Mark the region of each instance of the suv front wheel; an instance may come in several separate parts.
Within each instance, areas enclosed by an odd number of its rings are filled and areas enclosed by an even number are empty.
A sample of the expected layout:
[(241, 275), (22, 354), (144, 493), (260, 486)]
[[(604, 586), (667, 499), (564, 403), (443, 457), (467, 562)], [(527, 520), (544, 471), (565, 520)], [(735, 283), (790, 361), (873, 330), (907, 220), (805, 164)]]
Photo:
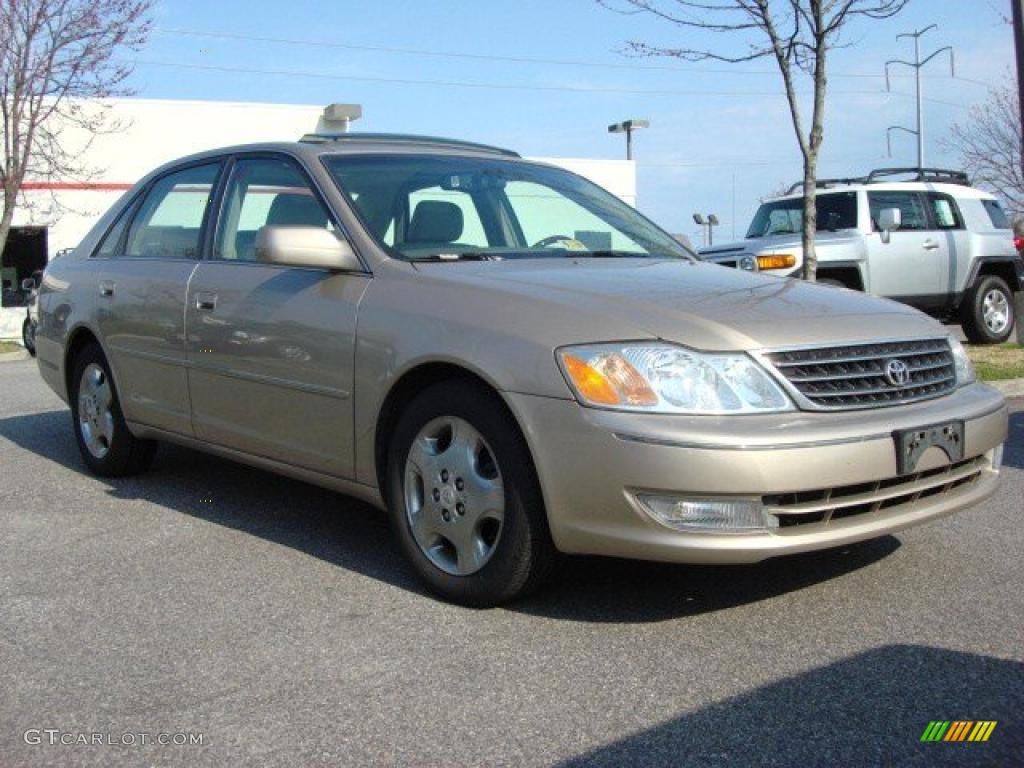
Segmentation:
[(1010, 336), (1013, 330), (1015, 321), (1012, 291), (1003, 279), (994, 275), (986, 275), (978, 279), (968, 293), (961, 307), (961, 318), (964, 332), (970, 342), (977, 344), (995, 344), (1005, 342)]

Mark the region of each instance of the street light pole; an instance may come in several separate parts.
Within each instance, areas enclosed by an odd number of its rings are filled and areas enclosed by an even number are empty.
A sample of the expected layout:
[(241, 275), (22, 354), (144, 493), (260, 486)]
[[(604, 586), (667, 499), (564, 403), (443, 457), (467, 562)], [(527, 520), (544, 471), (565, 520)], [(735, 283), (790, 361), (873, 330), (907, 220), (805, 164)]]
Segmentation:
[(649, 120), (631, 119), (620, 123), (613, 124), (608, 126), (608, 133), (625, 133), (626, 137), (626, 160), (633, 160), (632, 135), (635, 130), (650, 127)]
[(719, 225), (720, 222), (716, 214), (710, 214), (706, 217), (699, 213), (694, 213), (693, 218), (694, 222), (702, 227), (702, 231), (704, 236), (705, 246), (709, 247), (713, 245), (713, 227)]

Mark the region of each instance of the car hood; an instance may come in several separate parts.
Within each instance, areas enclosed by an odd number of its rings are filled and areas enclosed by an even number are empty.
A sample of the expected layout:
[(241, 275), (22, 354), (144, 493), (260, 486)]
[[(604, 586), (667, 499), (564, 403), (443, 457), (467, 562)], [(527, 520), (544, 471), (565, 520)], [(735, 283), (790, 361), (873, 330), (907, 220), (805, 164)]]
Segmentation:
[[(759, 254), (784, 251), (799, 254), (802, 250), (802, 237), (800, 233), (793, 233), (753, 238), (702, 248), (697, 251), (703, 257), (713, 261), (739, 253)], [(859, 242), (862, 236), (855, 230), (840, 230), (833, 232), (818, 232), (815, 238), (816, 249), (828, 249)]]
[(745, 350), (796, 345), (944, 335), (943, 327), (920, 312), (900, 304), (840, 288), (763, 275), (703, 263), (678, 260), (569, 258), (423, 265), (417, 268), (459, 282), (469, 282), (502, 294), (515, 294), (558, 307), (544, 321), (557, 324), (560, 312), (572, 317), (575, 328), (581, 315), (599, 317), (605, 334), (611, 324), (617, 331), (618, 339), (565, 339), (565, 343), (576, 341), (620, 340), (656, 337), (703, 350)]

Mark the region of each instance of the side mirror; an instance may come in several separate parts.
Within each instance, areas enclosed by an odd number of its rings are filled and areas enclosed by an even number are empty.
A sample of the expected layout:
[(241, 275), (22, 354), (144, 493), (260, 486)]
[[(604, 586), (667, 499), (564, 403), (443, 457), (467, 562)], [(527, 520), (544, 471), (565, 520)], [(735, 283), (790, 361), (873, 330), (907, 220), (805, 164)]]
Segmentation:
[(362, 271), (363, 267), (350, 244), (325, 228), (298, 226), (294, 227), (264, 226), (258, 232), (255, 245), (256, 258), (258, 262), (294, 267), (317, 268), (342, 271)]
[(884, 243), (888, 243), (891, 232), (900, 229), (902, 216), (900, 208), (884, 208), (879, 213), (878, 225), (881, 232), (881, 238)]
[(22, 280), (21, 287), (24, 292), (30, 292), (36, 289), (36, 284), (34, 278), (29, 277)]

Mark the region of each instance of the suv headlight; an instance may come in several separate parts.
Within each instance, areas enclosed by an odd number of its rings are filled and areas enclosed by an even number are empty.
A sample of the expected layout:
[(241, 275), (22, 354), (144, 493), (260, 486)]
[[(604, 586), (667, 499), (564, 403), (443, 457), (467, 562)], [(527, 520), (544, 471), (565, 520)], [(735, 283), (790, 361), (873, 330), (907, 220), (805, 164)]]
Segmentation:
[(961, 342), (954, 337), (950, 336), (949, 341), (954, 361), (956, 381), (957, 386), (961, 386), (972, 383), (976, 380), (976, 373), (967, 353)]
[(699, 353), (674, 345), (656, 342), (632, 343), (583, 345), (561, 348), (556, 354), (560, 366), (572, 390), (580, 403), (591, 407), (657, 413), (692, 414), (733, 414), (790, 411), (795, 407), (769, 373), (744, 353)]

